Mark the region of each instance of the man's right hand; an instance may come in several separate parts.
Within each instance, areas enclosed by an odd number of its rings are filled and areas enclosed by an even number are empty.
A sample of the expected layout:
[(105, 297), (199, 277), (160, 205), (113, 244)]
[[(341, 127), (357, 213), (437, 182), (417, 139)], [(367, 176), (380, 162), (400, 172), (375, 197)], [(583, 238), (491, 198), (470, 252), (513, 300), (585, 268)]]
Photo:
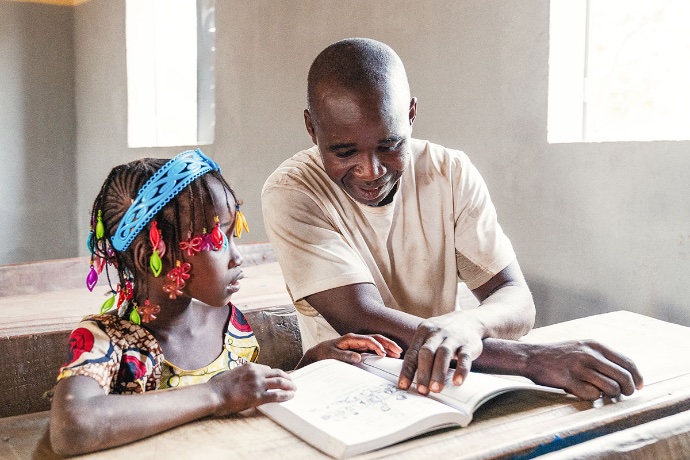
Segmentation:
[(416, 379), (417, 391), (421, 394), (427, 394), (431, 391), (438, 392), (442, 390), (452, 361), (456, 361), (456, 369), (453, 376), (453, 383), (460, 386), (470, 371), (472, 363), (481, 353), (483, 348), (481, 332), (481, 324), (471, 315), (460, 312), (454, 312), (449, 314), (423, 321), (418, 327), (406, 352), (399, 380), (399, 387), (403, 389), (409, 388), (416, 373)]

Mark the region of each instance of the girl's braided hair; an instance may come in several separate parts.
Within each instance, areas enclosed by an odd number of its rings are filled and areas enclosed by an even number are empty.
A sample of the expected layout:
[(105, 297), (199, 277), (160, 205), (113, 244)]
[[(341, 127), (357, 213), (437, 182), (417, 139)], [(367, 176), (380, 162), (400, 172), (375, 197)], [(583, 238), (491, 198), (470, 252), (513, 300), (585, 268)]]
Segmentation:
[[(112, 265), (116, 268), (120, 285), (125, 286), (125, 281), (132, 280), (136, 287), (139, 276), (144, 276), (141, 267), (148, 267), (148, 260), (135, 261), (135, 248), (141, 244), (151, 245), (148, 241), (152, 223), (156, 221), (167, 249), (163, 257), (163, 263), (172, 268), (177, 260), (183, 259), (180, 244), (190, 233), (199, 232), (203, 229), (210, 231), (214, 224), (213, 217), (217, 214), (216, 206), (223, 205), (229, 206), (229, 194), (236, 201), (234, 192), (219, 171), (211, 171), (201, 176), (192, 182), (160, 210), (138, 234), (126, 250), (117, 252), (110, 244), (110, 238), (115, 232), (120, 222), (142, 187), (150, 177), (169, 160), (163, 159), (145, 158), (114, 167), (103, 184), (94, 202), (91, 213), (92, 228), (100, 210), (105, 235), (99, 239), (93, 231), (87, 243), (91, 252), (106, 260), (106, 272), (111, 289), (114, 291), (107, 266)], [(215, 203), (210, 189), (211, 181), (216, 181), (223, 186), (225, 197), (225, 203)], [(189, 228), (182, 227), (189, 221)]]

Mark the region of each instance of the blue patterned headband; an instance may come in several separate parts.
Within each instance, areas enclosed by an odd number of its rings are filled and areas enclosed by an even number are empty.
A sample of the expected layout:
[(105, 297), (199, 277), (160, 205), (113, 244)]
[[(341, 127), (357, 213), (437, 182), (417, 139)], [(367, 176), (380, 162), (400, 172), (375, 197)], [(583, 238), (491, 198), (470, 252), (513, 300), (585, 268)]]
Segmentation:
[(188, 185), (199, 177), (213, 170), (220, 171), (220, 167), (211, 159), (204, 154), (200, 149), (184, 151), (169, 161), (151, 176), (139, 191), (137, 197), (128, 209), (111, 239), (112, 246), (119, 251), (125, 251), (134, 239), (152, 218), (172, 199), (176, 196)]

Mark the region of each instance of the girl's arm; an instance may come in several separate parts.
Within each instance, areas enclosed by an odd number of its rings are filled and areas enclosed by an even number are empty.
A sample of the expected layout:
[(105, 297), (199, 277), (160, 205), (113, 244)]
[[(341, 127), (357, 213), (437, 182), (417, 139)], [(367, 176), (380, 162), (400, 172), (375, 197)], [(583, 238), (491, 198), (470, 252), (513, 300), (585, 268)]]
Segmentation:
[(50, 422), (50, 437), (53, 450), (62, 455), (75, 455), (103, 449), (132, 442), (207, 416), (222, 416), (237, 412), (269, 402), (280, 402), (292, 398), (296, 387), (288, 375), (280, 369), (272, 369), (266, 366), (252, 363), (219, 374), (206, 383), (179, 388), (155, 391), (132, 395), (104, 394), (102, 388), (94, 379), (84, 376), (72, 376), (59, 381), (53, 397)]

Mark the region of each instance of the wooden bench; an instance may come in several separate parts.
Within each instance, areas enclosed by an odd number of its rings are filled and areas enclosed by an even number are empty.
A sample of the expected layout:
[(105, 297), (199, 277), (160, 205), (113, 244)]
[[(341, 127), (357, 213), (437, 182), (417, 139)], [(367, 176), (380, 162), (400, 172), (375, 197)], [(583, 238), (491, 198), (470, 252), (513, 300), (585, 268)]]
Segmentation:
[[(69, 333), (83, 316), (97, 313), (105, 297), (107, 282), (103, 274), (93, 292), (86, 290), (85, 279), (88, 270), (88, 258), (74, 258), (4, 266), (0, 267), (0, 389), (0, 417), (25, 414), (49, 409), (49, 403), (42, 395), (54, 386), (57, 370), (65, 360)], [(253, 328), (261, 346), (259, 362), (286, 370), (293, 369), (301, 356), (301, 341), (295, 311), (284, 284), (282, 273), (269, 244), (260, 243), (239, 245), (244, 259), (243, 270), (245, 275), (239, 292), (233, 296), (233, 303), (242, 310)]]

